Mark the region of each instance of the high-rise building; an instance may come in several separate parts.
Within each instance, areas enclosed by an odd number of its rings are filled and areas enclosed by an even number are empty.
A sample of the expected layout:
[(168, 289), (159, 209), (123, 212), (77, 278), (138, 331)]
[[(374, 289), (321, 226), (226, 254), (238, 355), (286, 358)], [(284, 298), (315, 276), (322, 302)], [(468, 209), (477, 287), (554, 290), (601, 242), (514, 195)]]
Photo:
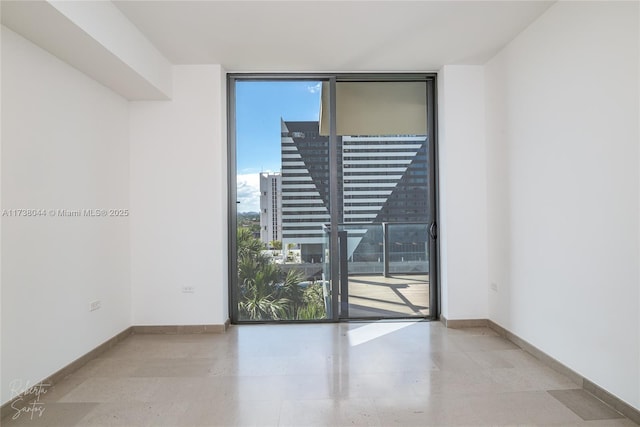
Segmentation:
[(342, 173), (344, 193), (343, 199), (344, 215), (343, 221), (347, 223), (358, 222), (426, 222), (428, 190), (426, 136), (343, 136), (342, 141)]
[(281, 121), (282, 189), (283, 244), (299, 244), (302, 262), (321, 262), (323, 258), (323, 245), (324, 239), (323, 225), (330, 222), (329, 209), (329, 150), (328, 137), (319, 135), (319, 122), (289, 122)]
[[(338, 172), (340, 205), (338, 206), (340, 222), (346, 225), (368, 223), (422, 223), (428, 221), (427, 145), (426, 136), (343, 136), (338, 139)], [(322, 225), (330, 223), (329, 206), (329, 138), (319, 134), (318, 122), (282, 122), (282, 156), (283, 242), (300, 244), (302, 262), (317, 262), (322, 260), (323, 248), (326, 239)], [(354, 252), (364, 255), (378, 252), (379, 238), (363, 228), (359, 230), (352, 228), (349, 247), (350, 257)], [(416, 238), (397, 231), (395, 235), (396, 245), (392, 249), (409, 251)]]
[[(416, 227), (414, 223), (426, 223), (428, 219), (427, 147), (426, 136), (342, 136), (342, 164), (344, 224), (349, 228), (348, 255), (352, 261), (379, 261), (382, 257), (382, 227), (362, 227), (363, 223), (391, 224), (390, 239), (394, 243), (388, 248), (391, 258), (418, 260), (426, 259), (426, 227)], [(398, 226), (413, 223), (413, 226)]]
[(260, 173), (260, 237), (262, 242), (268, 245), (272, 241), (282, 240), (282, 177), (280, 173)]

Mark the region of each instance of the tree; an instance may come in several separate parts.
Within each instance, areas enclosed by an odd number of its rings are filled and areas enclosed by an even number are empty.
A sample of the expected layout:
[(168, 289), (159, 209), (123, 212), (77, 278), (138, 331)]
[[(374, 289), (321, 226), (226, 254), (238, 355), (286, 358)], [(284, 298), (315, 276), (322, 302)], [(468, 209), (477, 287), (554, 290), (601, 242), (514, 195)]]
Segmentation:
[(309, 319), (317, 319), (325, 317), (324, 302), (322, 296), (322, 287), (318, 284), (312, 284), (305, 288), (300, 285), (304, 278), (301, 271), (294, 269), (289, 270), (285, 273), (276, 265), (272, 263), (270, 257), (264, 254), (264, 245), (259, 239), (255, 238), (249, 229), (242, 227), (237, 229), (238, 286), (239, 290), (238, 307), (241, 319), (256, 320)]
[(239, 309), (241, 316), (253, 320), (277, 320), (285, 318), (287, 314), (287, 310), (289, 301), (285, 298), (280, 297), (277, 282), (280, 275), (280, 271), (275, 265), (263, 263), (261, 259), (248, 259), (246, 258), (241, 261), (238, 266), (240, 285), (240, 294)]
[(264, 246), (262, 242), (253, 236), (252, 232), (246, 228), (237, 228), (237, 247), (239, 300), (238, 304), (240, 316), (252, 320), (282, 319), (286, 314), (287, 300), (279, 297), (276, 285), (280, 276), (280, 271), (275, 265), (271, 264), (269, 258), (263, 254)]
[(273, 249), (278, 250), (282, 250), (283, 244), (282, 246), (282, 242), (278, 240), (273, 240), (275, 241), (271, 241), (269, 244)]
[(251, 230), (247, 228), (242, 227), (237, 229), (237, 256), (239, 260), (246, 257), (253, 258), (260, 258), (264, 249), (264, 244), (259, 239), (255, 238)]
[(326, 318), (326, 313), (322, 285), (321, 283), (316, 282), (307, 287), (304, 291), (303, 298), (303, 303), (296, 314), (296, 318), (300, 320), (312, 320)]
[(299, 308), (304, 304), (303, 295), (304, 297), (304, 290), (300, 285), (304, 277), (301, 271), (293, 269), (290, 269), (283, 278), (282, 284), (279, 288), (279, 293), (281, 296), (289, 301), (287, 308), (287, 317), (291, 319), (296, 319)]

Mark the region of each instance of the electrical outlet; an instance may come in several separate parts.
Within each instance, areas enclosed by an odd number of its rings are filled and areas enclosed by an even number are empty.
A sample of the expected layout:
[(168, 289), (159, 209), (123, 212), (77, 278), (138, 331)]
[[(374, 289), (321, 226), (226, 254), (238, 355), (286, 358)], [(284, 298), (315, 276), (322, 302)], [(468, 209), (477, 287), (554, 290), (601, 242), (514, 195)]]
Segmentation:
[(100, 300), (97, 300), (90, 302), (90, 311), (94, 311), (100, 309), (101, 307), (101, 302)]
[(498, 291), (498, 284), (495, 282), (491, 282), (490, 287), (490, 289), (496, 292)]
[(194, 293), (195, 291), (195, 287), (193, 286), (182, 286), (182, 292), (185, 293)]

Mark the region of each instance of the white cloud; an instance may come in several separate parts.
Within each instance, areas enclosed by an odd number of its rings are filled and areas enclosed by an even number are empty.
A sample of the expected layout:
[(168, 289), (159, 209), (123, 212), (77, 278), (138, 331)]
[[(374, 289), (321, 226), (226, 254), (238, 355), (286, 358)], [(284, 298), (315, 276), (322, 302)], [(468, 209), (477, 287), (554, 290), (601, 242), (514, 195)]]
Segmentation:
[(237, 201), (241, 202), (237, 206), (238, 212), (260, 212), (260, 173), (251, 173), (249, 174), (241, 174), (237, 175)]
[(311, 85), (307, 85), (307, 89), (310, 93), (314, 94), (320, 92), (321, 88), (322, 88), (321, 83), (322, 82), (318, 82), (315, 84)]

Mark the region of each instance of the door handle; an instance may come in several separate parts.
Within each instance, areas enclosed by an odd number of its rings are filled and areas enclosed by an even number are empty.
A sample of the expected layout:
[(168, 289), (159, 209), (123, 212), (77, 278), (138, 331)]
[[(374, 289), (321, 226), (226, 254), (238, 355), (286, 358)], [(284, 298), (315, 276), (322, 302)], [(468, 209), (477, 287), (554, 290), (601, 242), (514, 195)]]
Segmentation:
[(429, 230), (429, 234), (432, 239), (437, 239), (437, 224), (434, 220), (430, 225)]

